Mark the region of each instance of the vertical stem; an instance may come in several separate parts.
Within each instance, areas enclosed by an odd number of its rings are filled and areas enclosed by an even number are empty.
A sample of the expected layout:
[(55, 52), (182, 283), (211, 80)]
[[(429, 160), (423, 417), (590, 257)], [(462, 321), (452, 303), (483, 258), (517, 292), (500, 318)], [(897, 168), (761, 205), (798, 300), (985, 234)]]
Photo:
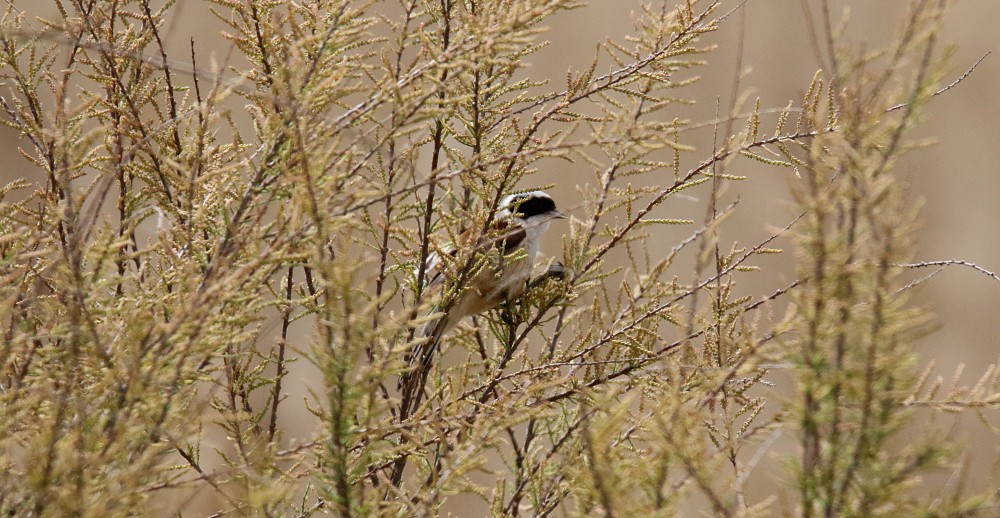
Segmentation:
[(283, 312), (281, 334), (278, 345), (278, 356), (276, 364), (276, 371), (275, 380), (271, 396), (271, 412), (268, 429), (268, 440), (273, 442), (277, 429), (277, 418), (281, 394), (282, 382), (287, 372), (285, 368), (285, 356), (288, 333), (291, 322), (291, 315), (292, 307), (291, 300), (293, 292), (293, 267), (289, 267), (287, 271), (285, 293), (286, 308)]

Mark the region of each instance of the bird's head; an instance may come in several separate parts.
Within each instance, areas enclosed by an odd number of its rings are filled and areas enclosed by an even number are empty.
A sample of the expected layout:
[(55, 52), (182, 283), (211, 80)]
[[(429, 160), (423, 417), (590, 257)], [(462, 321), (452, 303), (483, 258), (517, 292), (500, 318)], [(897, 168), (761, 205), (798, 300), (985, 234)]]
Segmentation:
[(519, 221), (526, 226), (533, 226), (548, 222), (554, 219), (565, 219), (566, 216), (556, 209), (556, 205), (553, 199), (546, 193), (542, 191), (523, 192), (506, 196), (501, 202), (501, 217), (509, 217)]

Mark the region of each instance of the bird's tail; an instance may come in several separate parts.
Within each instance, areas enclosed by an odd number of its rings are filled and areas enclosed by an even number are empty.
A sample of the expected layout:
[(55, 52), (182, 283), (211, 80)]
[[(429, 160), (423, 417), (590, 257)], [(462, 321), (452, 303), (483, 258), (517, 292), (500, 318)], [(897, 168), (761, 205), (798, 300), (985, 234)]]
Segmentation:
[[(423, 339), (412, 348), (407, 358), (408, 364), (407, 369), (400, 378), (399, 385), (401, 396), (401, 412), (404, 417), (408, 416), (419, 407), (429, 373), (433, 365), (433, 360), (443, 335), (454, 325), (447, 314), (425, 323), (415, 338)], [(429, 314), (437, 312), (435, 307)]]

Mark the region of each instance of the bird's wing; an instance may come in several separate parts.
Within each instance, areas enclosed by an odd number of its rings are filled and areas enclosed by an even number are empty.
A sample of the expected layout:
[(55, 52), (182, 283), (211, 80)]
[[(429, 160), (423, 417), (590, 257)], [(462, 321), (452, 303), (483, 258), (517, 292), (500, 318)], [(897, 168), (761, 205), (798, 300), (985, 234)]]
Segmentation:
[[(442, 283), (444, 279), (443, 257), (437, 252), (433, 252), (429, 254), (425, 263), (425, 289), (433, 287)], [(452, 245), (448, 245), (440, 251), (454, 258), (457, 253), (457, 249)]]
[(499, 221), (497, 227), (499, 235), (491, 240), (489, 247), (496, 247), (504, 255), (510, 254), (520, 246), (526, 237), (526, 232), (522, 225), (505, 221)]
[[(481, 236), (475, 240), (475, 249), (482, 250), (497, 249), (501, 254), (506, 255), (511, 253), (517, 249), (526, 237), (526, 232), (520, 225), (506, 221), (496, 221), (494, 225), (495, 233), (488, 239)], [(459, 248), (452, 243), (435, 252), (429, 253), (424, 266), (425, 290), (441, 284), (445, 281), (446, 261), (441, 254), (449, 255), (452, 260), (458, 255)], [(465, 247), (472, 242), (472, 228), (461, 233), (457, 241)]]

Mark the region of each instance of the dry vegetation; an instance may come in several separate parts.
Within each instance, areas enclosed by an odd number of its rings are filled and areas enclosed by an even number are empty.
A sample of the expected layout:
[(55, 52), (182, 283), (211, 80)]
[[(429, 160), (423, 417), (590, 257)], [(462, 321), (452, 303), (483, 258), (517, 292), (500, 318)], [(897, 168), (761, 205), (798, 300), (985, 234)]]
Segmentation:
[[(997, 514), (997, 499), (956, 484), (930, 484), (922, 476), (935, 470), (961, 471), (957, 449), (932, 428), (903, 444), (893, 440), (918, 412), (984, 412), (1000, 406), (995, 368), (984, 369), (979, 384), (941, 389), (914, 352), (913, 340), (927, 329), (928, 315), (908, 303), (912, 264), (909, 232), (917, 218), (892, 167), (915, 144), (906, 135), (939, 88), (947, 57), (937, 39), (947, 1), (914, 0), (890, 47), (879, 51), (842, 40), (825, 12), (826, 66), (786, 109), (715, 121), (716, 148), (694, 150), (685, 140), (695, 124), (674, 114), (701, 67), (711, 66), (712, 32), (731, 24), (736, 2), (664, 2), (637, 13), (633, 35), (602, 44), (589, 69), (572, 71), (562, 83), (543, 81), (523, 66), (544, 43), (546, 17), (581, 5), (569, 0), (482, 0), (318, 1), (214, 0), (214, 13), (229, 26), (227, 35), (241, 65), (218, 66), (197, 50), (168, 56), (165, 26), (177, 4), (150, 0), (53, 0), (59, 16), (39, 20), (31, 2), (8, 2), (0, 29), (0, 106), (39, 176), (0, 187), (0, 511), (8, 516), (203, 514), (183, 503), (196, 493), (222, 514), (281, 516), (336, 515), (434, 515), (456, 494), (478, 495), (494, 515), (672, 516), (684, 509), (722, 516), (936, 516)], [(420, 405), (403, 405), (395, 386), (430, 308), (456, 294), (426, 295), (424, 261), (466, 228), (488, 228), (505, 193), (538, 186), (531, 176), (553, 160), (573, 161), (582, 179), (562, 246), (568, 276), (541, 284), (521, 300), (478, 318), (445, 337)], [(722, 243), (718, 231), (740, 207), (719, 202), (722, 187), (753, 181), (726, 173), (728, 163), (751, 158), (787, 173), (797, 206), (788, 226), (759, 244)], [(777, 238), (793, 237), (797, 280), (777, 292), (737, 297), (736, 282), (754, 272), (759, 255), (775, 253)], [(323, 380), (309, 387), (308, 418), (287, 422), (292, 361), (312, 364)], [(704, 221), (671, 219), (663, 204), (683, 191), (703, 200)], [(796, 439), (798, 451), (772, 470), (754, 469), (778, 436)], [(648, 252), (663, 225), (687, 225), (691, 233), (663, 257)], [(453, 257), (450, 276), (460, 280), (492, 259), (483, 250), (467, 249)], [(779, 479), (768, 497), (746, 494), (754, 477)], [(776, 367), (796, 388), (782, 397), (767, 387)], [(316, 431), (312, 441), (289, 441), (286, 427)], [(681, 253), (697, 257), (693, 271), (673, 267)]]

